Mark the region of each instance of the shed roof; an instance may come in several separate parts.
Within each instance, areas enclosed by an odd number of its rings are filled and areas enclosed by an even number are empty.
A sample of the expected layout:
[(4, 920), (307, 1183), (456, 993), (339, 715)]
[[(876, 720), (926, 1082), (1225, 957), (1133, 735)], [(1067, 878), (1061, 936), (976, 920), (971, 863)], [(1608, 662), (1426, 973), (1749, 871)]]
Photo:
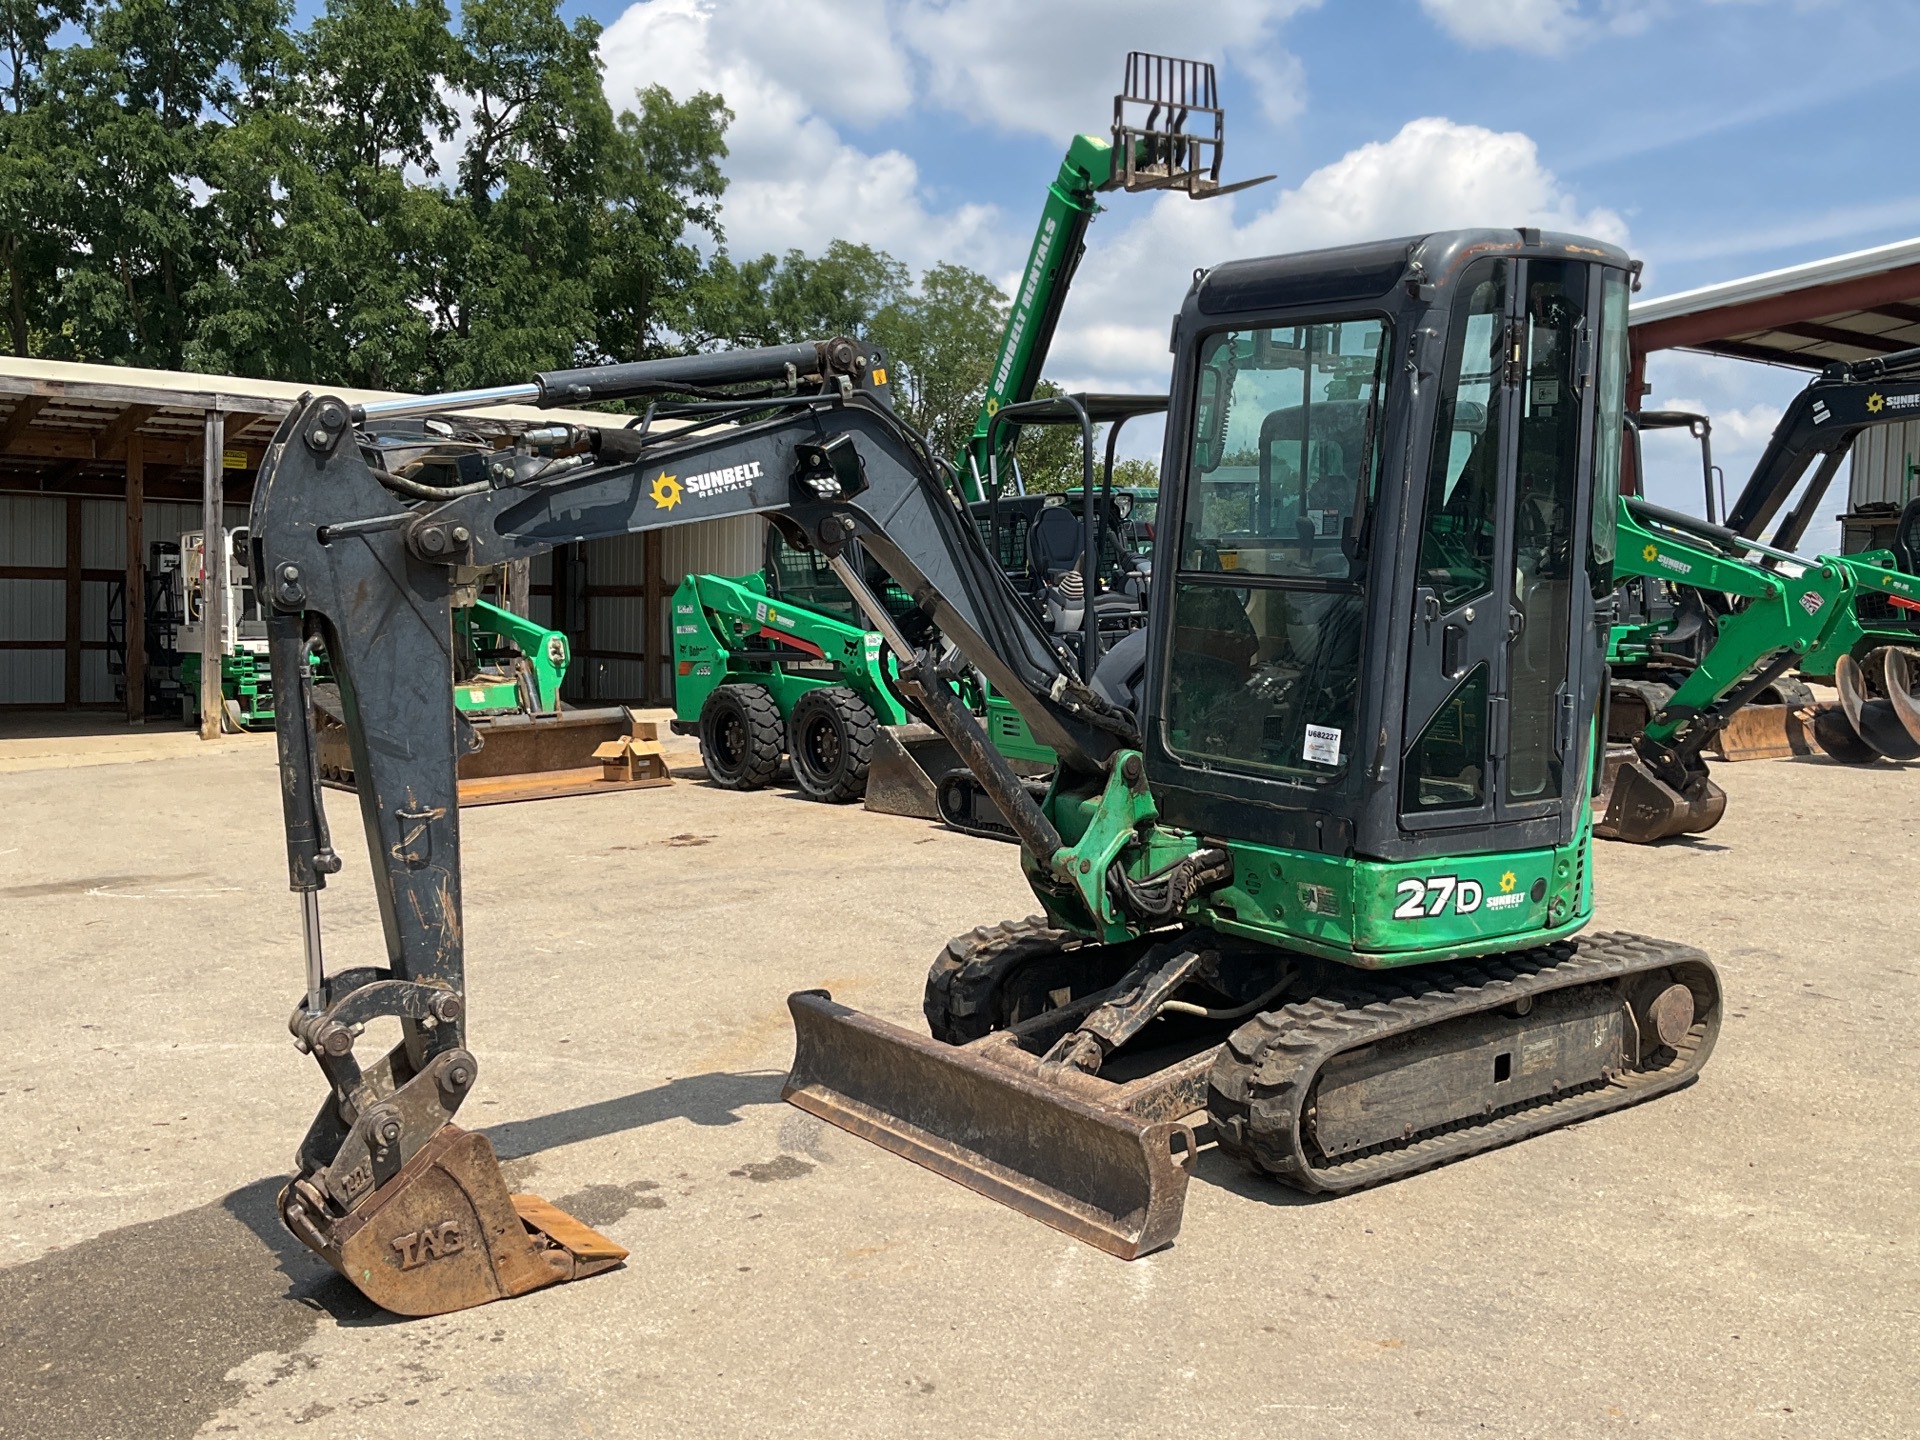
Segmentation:
[(1920, 346), (1920, 237), (1639, 302), (1630, 311), (1633, 350), (1641, 355), (1661, 349), (1682, 348), (1815, 370), (1835, 361), (1856, 361)]
[[(205, 413), (216, 410), (226, 416), (225, 445), (233, 470), (254, 471), (278, 423), (303, 393), (326, 389), (353, 404), (401, 397), (395, 392), (316, 386), (274, 380), (0, 356), (0, 489), (31, 480), (37, 488), (58, 488), (107, 470), (118, 480), (130, 437), (139, 434), (146, 465), (157, 469), (200, 465)], [(606, 413), (508, 406), (462, 413), (480, 429), (509, 432), (537, 423), (591, 426), (609, 423)], [(48, 487), (49, 471), (59, 484)]]

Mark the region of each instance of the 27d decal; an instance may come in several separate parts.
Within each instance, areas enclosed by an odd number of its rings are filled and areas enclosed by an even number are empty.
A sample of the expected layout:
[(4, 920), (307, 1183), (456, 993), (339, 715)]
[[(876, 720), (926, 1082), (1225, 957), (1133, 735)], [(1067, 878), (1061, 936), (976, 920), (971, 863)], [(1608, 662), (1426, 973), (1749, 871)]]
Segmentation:
[(1399, 882), (1395, 890), (1401, 901), (1393, 912), (1393, 919), (1415, 920), (1440, 916), (1451, 904), (1455, 914), (1466, 915), (1480, 910), (1484, 897), (1483, 887), (1476, 881), (1451, 875), (1441, 875), (1424, 879), (1410, 879)]

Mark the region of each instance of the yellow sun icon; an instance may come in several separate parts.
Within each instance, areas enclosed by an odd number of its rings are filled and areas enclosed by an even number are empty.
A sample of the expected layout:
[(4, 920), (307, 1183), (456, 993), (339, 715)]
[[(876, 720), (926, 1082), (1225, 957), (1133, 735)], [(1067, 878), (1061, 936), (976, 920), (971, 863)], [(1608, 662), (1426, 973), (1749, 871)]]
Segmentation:
[(654, 478), (650, 491), (650, 496), (657, 508), (669, 510), (678, 505), (682, 498), (682, 487), (674, 475), (663, 473)]
[(1517, 875), (1510, 870), (1502, 874), (1499, 882), (1499, 886), (1502, 893), (1512, 893), (1517, 883)]
[(1884, 398), (1878, 391), (1869, 395), (1865, 403), (1868, 411), (1875, 414), (1880, 413), (1884, 407), (1885, 403)]
[(1650, 563), (1656, 560), (1658, 552), (1656, 545), (1650, 543), (1643, 548), (1643, 559)]

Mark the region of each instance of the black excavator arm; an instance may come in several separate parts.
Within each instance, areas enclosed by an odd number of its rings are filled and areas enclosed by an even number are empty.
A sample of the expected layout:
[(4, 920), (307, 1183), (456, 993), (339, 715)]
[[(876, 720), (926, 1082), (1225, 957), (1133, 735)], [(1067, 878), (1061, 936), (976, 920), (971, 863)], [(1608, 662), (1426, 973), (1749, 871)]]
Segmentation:
[[(450, 685), (451, 593), (466, 573), (570, 543), (728, 516), (764, 514), (792, 541), (823, 551), (896, 652), (904, 684), (971, 767), (1044, 868), (1061, 845), (1058, 833), (952, 692), (933, 647), (919, 654), (839, 552), (855, 540), (919, 601), (934, 626), (1014, 704), (1067, 771), (1097, 776), (1136, 737), (1133, 716), (1095, 692), (1020, 603), (922, 439), (891, 411), (878, 358), (850, 340), (551, 374), (527, 386), (355, 408), (334, 397), (308, 397), (280, 427), (259, 475), (250, 529), (268, 604), (282, 783), (291, 885), (303, 898), (309, 984), (290, 1028), (325, 1071), (332, 1091), (303, 1143), (281, 1213), (295, 1234), (386, 1308), (428, 1314), (513, 1294), (615, 1264), (617, 1247), (528, 1196), (509, 1200), (485, 1140), (450, 1124), (478, 1074), (464, 1037), (464, 951), (456, 767), (463, 734)], [(779, 391), (679, 407), (692, 423), (545, 432), (540, 449), (524, 443), (480, 461), (480, 475), (443, 489), (382, 470), (371, 437), (397, 417), (513, 401), (546, 406), (754, 383)], [(337, 679), (387, 946), (387, 965), (326, 974), (315, 895), (339, 864), (326, 833), (310, 732), (311, 647), (319, 642)], [(383, 1016), (401, 1021), (401, 1043), (364, 1070), (352, 1053), (361, 1026)]]
[(1864, 361), (1831, 365), (1794, 398), (1779, 422), (1754, 470), (1727, 512), (1725, 527), (1746, 538), (1756, 540), (1782, 510), (1811, 465), (1818, 464), (1798, 503), (1782, 517), (1770, 543), (1778, 549), (1796, 549), (1859, 432), (1877, 425), (1900, 422), (1920, 416), (1920, 347)]

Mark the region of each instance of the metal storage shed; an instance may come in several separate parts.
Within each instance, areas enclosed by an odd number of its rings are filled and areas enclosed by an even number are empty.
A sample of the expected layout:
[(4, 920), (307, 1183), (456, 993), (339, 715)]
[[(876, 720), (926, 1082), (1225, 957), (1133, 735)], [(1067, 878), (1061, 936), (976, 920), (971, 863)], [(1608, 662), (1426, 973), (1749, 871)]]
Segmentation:
[[(0, 357), (0, 709), (70, 709), (115, 707), (116, 675), (143, 677), (145, 568), (149, 541), (243, 523), (257, 466), (279, 420), (308, 387), (288, 382)], [(750, 517), (571, 547), (535, 567), (529, 609), (535, 619), (568, 631), (577, 658), (568, 691), (582, 699), (661, 703), (670, 695), (667, 596), (688, 571), (746, 572), (761, 564), (762, 522)], [(476, 428), (508, 431), (534, 422), (604, 423), (601, 414), (508, 407), (468, 416)], [(218, 663), (203, 665), (203, 734), (217, 723)], [(117, 685), (130, 723), (144, 719), (144, 683)], [(341, 388), (333, 392), (352, 402), (389, 398), (390, 394)]]

